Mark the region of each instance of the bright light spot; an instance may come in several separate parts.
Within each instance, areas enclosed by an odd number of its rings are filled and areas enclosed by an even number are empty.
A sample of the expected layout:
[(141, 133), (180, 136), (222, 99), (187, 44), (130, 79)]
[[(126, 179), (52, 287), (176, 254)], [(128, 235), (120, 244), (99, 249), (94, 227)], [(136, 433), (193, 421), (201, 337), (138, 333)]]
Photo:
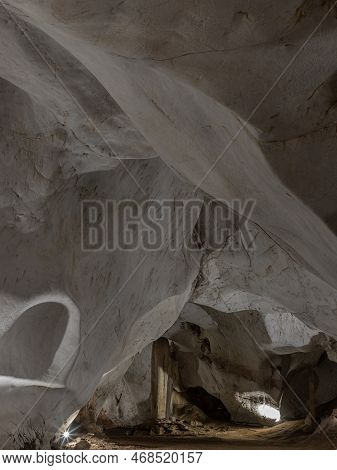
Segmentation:
[(269, 405), (263, 404), (261, 404), (257, 406), (257, 411), (260, 416), (276, 421), (280, 421), (280, 414), (279, 410)]
[(65, 431), (63, 434), (63, 438), (65, 439), (69, 439), (70, 438), (70, 434), (69, 431)]

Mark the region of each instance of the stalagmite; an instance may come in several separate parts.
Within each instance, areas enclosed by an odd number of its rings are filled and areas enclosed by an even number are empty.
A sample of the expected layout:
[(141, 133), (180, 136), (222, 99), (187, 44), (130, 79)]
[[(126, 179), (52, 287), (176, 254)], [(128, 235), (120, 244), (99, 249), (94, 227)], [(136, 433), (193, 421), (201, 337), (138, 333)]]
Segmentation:
[[(222, 1), (160, 0), (7, 0), (0, 5), (0, 448), (25, 447), (22, 436), (44, 448), (63, 425), (94, 397), (94, 420), (102, 409), (115, 424), (135, 423), (150, 415), (150, 388), (152, 382), (153, 415), (157, 420), (169, 416), (171, 386), (169, 344), (178, 357), (182, 392), (198, 387), (222, 401), (233, 420), (256, 421), (254, 404), (279, 405), (281, 417), (304, 418), (306, 410), (285, 386), (282, 400), (280, 370), (305, 405), (308, 401), (308, 371), (314, 367), (319, 378), (315, 396), (316, 410), (337, 398), (337, 212), (336, 158), (337, 132), (336, 18), (330, 1), (285, 0), (281, 2), (237, 0)], [(230, 217), (209, 236), (200, 237), (201, 227), (213, 228), (211, 219), (199, 224), (200, 212), (191, 213), (190, 220), (182, 221), (179, 203), (197, 198), (204, 205), (210, 199), (233, 216), (236, 202), (253, 207), (243, 233), (249, 243), (237, 245), (242, 236), (240, 223)], [(163, 219), (159, 232), (135, 223), (128, 231), (122, 223), (118, 231), (108, 209), (124, 201), (132, 201), (132, 207), (143, 208), (146, 201), (154, 201), (158, 210), (173, 201), (173, 211)], [(83, 207), (89, 200), (102, 209), (107, 228), (95, 250), (85, 248), (83, 232), (90, 233)], [(146, 246), (136, 243), (131, 250), (113, 242), (115, 232), (132, 235), (139, 230), (148, 237)], [(151, 245), (153, 232), (162, 240), (155, 250)], [(224, 230), (225, 236), (215, 248), (212, 242)], [(154, 340), (151, 382), (149, 350)]]
[(151, 376), (151, 387), (152, 409), (152, 415), (153, 419), (158, 420), (169, 418), (171, 406), (172, 382), (170, 371), (170, 350), (169, 341), (165, 338), (161, 338), (153, 343), (152, 351)]

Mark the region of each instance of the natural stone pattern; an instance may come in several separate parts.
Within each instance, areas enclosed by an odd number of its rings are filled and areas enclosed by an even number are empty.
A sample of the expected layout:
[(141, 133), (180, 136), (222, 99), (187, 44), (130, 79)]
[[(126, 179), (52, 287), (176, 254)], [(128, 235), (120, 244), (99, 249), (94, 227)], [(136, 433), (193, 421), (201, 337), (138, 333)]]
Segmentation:
[[(171, 341), (171, 350), (173, 393), (173, 417), (179, 409), (189, 410), (185, 415), (185, 419), (193, 419), (195, 411), (192, 407), (188, 391), (200, 387), (213, 396), (221, 400), (233, 421), (238, 422), (258, 424), (271, 422), (262, 417), (259, 406), (266, 404), (281, 410), (281, 417), (289, 419), (305, 418), (310, 411), (308, 402), (311, 378), (314, 384), (314, 405), (316, 409), (337, 397), (336, 380), (331, 380), (337, 374), (337, 364), (328, 360), (323, 347), (316, 342), (317, 332), (308, 328), (289, 313), (279, 313), (265, 314), (254, 311), (244, 311), (233, 314), (225, 314), (213, 309), (188, 303), (184, 308), (178, 320), (164, 335)], [(149, 374), (151, 366), (151, 351), (148, 347), (138, 355), (121, 381), (110, 385), (106, 382), (106, 402), (99, 401), (96, 405), (96, 416), (102, 408), (102, 416), (116, 426), (138, 424), (151, 420)], [(96, 393), (96, 397), (101, 396), (102, 385)]]
[[(0, 188), (0, 352), (0, 444), (5, 447), (23, 446), (27, 440), (43, 447), (60, 426), (89, 401), (96, 387), (108, 378), (111, 386), (123, 376), (134, 356), (172, 327), (188, 300), (203, 305), (210, 318), (202, 320), (213, 325), (208, 307), (218, 312), (214, 340), (217, 349), (225, 342), (218, 317), (237, 314), (247, 328), (253, 328), (264, 352), (275, 355), (300, 354), (299, 363), (315, 350), (326, 351), (329, 359), (336, 359), (334, 340), (337, 336), (336, 148), (336, 12), (329, 1), (284, 0), (276, 9), (272, 2), (236, 0), (206, 2), (133, 0), (8, 0), (0, 4)], [(174, 254), (168, 250), (168, 239), (158, 252), (84, 252), (81, 248), (81, 200), (133, 199), (141, 203), (144, 199), (193, 198), (196, 194), (224, 201), (253, 199), (257, 202), (250, 223), (257, 250), (232, 251), (229, 245), (213, 251), (206, 245), (192, 254), (182, 245)], [(241, 362), (246, 365), (245, 344), (232, 347), (242, 355)], [(204, 366), (199, 382), (211, 374), (212, 368)], [(180, 240), (191, 236), (178, 227)], [(238, 343), (243, 332), (236, 323)]]

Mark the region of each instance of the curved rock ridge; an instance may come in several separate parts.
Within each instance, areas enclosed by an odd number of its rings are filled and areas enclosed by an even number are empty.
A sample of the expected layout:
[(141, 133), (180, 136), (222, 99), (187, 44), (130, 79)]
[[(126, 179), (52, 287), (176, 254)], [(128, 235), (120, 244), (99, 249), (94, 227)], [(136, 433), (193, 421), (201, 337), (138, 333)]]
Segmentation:
[[(173, 382), (172, 411), (174, 417), (193, 422), (196, 418), (208, 422), (211, 418), (191, 400), (190, 391), (202, 389), (223, 403), (232, 421), (254, 424), (266, 424), (272, 421), (263, 415), (263, 407), (267, 405), (280, 411), (280, 417), (289, 419), (304, 418), (308, 415), (308, 396), (310, 373), (315, 375), (315, 405), (318, 409), (336, 398), (337, 390), (336, 382), (330, 379), (337, 374), (337, 364), (326, 357), (329, 349), (325, 347), (322, 334), (307, 327), (292, 315), (287, 312), (267, 314), (255, 311), (244, 311), (228, 314), (208, 307), (187, 303), (177, 321), (164, 335), (170, 340), (172, 355), (172, 378)], [(96, 422), (117, 426), (132, 426), (149, 422), (151, 418), (151, 349), (148, 345), (134, 360), (120, 381), (112, 380), (108, 375), (104, 377), (88, 406), (91, 413), (89, 423)]]
[[(118, 367), (159, 336), (175, 322), (183, 306), (191, 296), (193, 284), (198, 274), (200, 255), (190, 252), (183, 246), (176, 252), (168, 251), (168, 238), (159, 251), (149, 252), (141, 248), (133, 251), (83, 251), (81, 241), (81, 200), (90, 197), (103, 201), (131, 198), (142, 202), (145, 195), (134, 184), (132, 179), (121, 166), (114, 171), (93, 173), (64, 181), (64, 187), (47, 199), (43, 209), (43, 218), (33, 231), (26, 231), (19, 225), (8, 222), (1, 232), (1, 264), (8, 267), (1, 274), (2, 295), (1, 318), (3, 319), (0, 342), (0, 348), (6, 349), (9, 343), (16, 353), (1, 359), (5, 376), (14, 375), (6, 382), (1, 379), (0, 396), (4, 405), (1, 409), (1, 438), (5, 447), (21, 445), (17, 435), (33, 436), (42, 434), (47, 441), (71, 414), (87, 402), (104, 374), (114, 369), (118, 379)], [(157, 159), (150, 162), (127, 162), (129, 170), (136, 174), (149, 199), (189, 198), (191, 194), (185, 185)], [(25, 376), (15, 377), (22, 348), (14, 345), (23, 340), (31, 355), (38, 335), (42, 334), (45, 327), (45, 334), (42, 338), (43, 349), (35, 350), (35, 354), (24, 366)], [(35, 383), (37, 363), (54, 352), (55, 356), (49, 368), (43, 372), (44, 382)], [(65, 325), (60, 325), (60, 343), (55, 351), (54, 341), (58, 335), (55, 323), (63, 321), (57, 309), (53, 318), (53, 305), (65, 307), (68, 312)], [(10, 432), (15, 433), (12, 439), (7, 438)], [(16, 380), (25, 378), (25, 383)], [(176, 228), (182, 233), (183, 228)], [(34, 322), (34, 311), (37, 316)]]
[[(120, 0), (8, 0), (0, 2), (0, 134), (0, 301), (0, 399), (0, 445), (5, 448), (25, 446), (25, 439), (44, 447), (57, 430), (87, 402), (99, 385), (106, 412), (122, 423), (141, 419), (148, 411), (147, 405), (130, 408), (118, 415), (109, 392), (123, 376), (131, 394), (137, 380), (129, 368), (132, 358), (168, 330), (182, 363), (193, 364), (193, 371), (183, 377), (183, 388), (200, 387), (222, 400), (231, 414), (242, 420), (255, 419), (255, 411), (242, 405), (255, 392), (281, 407), (285, 416), (294, 416), (294, 404), (268, 361), (259, 357), (260, 351), (277, 362), (291, 355), (284, 372), (296, 389), (301, 380), (296, 371), (316, 367), (322, 389), (316, 389), (318, 404), (324, 404), (324, 383), (336, 358), (337, 318), (336, 117), (336, 9), (327, 1), (285, 0), (276, 8), (265, 0), (257, 2), (216, 0), (202, 5), (192, 1)], [(235, 227), (224, 245), (214, 250), (204, 239), (193, 252), (183, 242), (174, 253), (169, 249), (171, 220), (164, 222), (164, 244), (154, 253), (143, 249), (85, 252), (81, 242), (81, 203), (91, 198), (104, 205), (108, 200), (188, 200), (197, 197), (231, 207), (232, 201), (256, 201), (248, 225), (254, 244), (237, 250), (229, 242), (238, 233)], [(225, 375), (215, 363), (223, 361), (224, 344), (234, 356), (241, 355), (242, 374)], [(199, 354), (200, 342), (188, 325), (197, 325), (213, 345), (213, 364)], [(176, 232), (181, 241), (191, 240), (192, 232), (179, 225)], [(222, 325), (235, 325), (235, 345)], [(250, 332), (249, 346), (240, 341), (245, 330)], [(176, 321), (188, 302), (183, 314), (190, 319)], [(192, 228), (200, 214), (190, 215)], [(147, 388), (136, 401), (146, 401)], [(256, 365), (246, 365), (250, 353)], [(336, 390), (328, 391), (330, 402)]]
[[(244, 310), (257, 310), (272, 316), (280, 312), (289, 312), (307, 325), (335, 337), (337, 333), (335, 320), (337, 313), (337, 291), (307, 269), (305, 265), (294, 258), (291, 252), (287, 252), (282, 246), (278, 238), (274, 238), (261, 228), (251, 224), (249, 230), (254, 241), (254, 250), (247, 250), (243, 245), (240, 250), (231, 245), (231, 238), (227, 240), (228, 246), (204, 255), (200, 272), (199, 281), (192, 298), (195, 303), (206, 305), (227, 313)], [(289, 322), (289, 330), (280, 329), (277, 334), (286, 336), (294, 334), (291, 330), (296, 326)]]
[[(277, 15), (280, 28), (278, 40), (269, 25), (276, 19), (272, 9), (235, 10), (235, 1), (230, 2), (225, 9), (221, 1), (215, 4), (203, 28), (196, 20), (201, 14), (191, 2), (186, 0), (181, 7), (170, 5), (171, 14), (154, 13), (147, 0), (123, 4), (100, 1), (97, 10), (86, 2), (71, 0), (66, 7), (63, 1), (33, 2), (11, 0), (3, 12), (7, 17), (7, 29), (17, 22), (21, 29), (16, 28), (22, 42), (22, 30), (39, 63), (50, 76), (50, 66), (43, 48), (32, 47), (33, 35), (37, 32), (55, 45), (49, 53), (61, 47), (70, 53), (98, 80), (133, 122), (160, 156), (188, 179), (214, 197), (227, 200), (253, 198), (259, 201), (253, 218), (267, 230), (280, 238), (282, 244), (291, 248), (308, 263), (309, 267), (332, 285), (336, 285), (336, 238), (318, 218), (279, 179), (293, 188), (293, 162), (285, 159), (282, 172), (279, 163), (269, 166), (273, 151), (271, 146), (265, 155), (259, 144), (267, 140), (292, 138), (320, 128), (333, 126), (336, 121), (334, 102), (334, 65), (326, 57), (335, 40), (335, 17), (328, 4), (313, 2), (305, 6), (288, 1)], [(324, 166), (320, 166), (320, 180), (329, 193), (312, 198), (311, 183), (317, 175), (317, 163), (306, 167), (299, 195), (333, 226), (335, 208), (326, 202), (335, 199), (333, 179), (328, 169), (334, 155), (325, 147)], [(167, 32), (167, 20), (178, 14), (184, 17), (176, 32), (182, 28), (194, 32), (185, 40)], [(237, 47), (230, 47), (234, 36), (219, 32), (219, 18), (225, 18), (224, 23), (229, 30), (237, 31)], [(185, 47), (193, 43), (193, 48), (175, 55), (162, 56), (162, 47), (175, 49), (179, 45)], [(254, 42), (243, 26), (247, 20), (261, 34), (260, 41)], [(320, 162), (321, 153), (312, 145), (310, 159)], [(195, 46), (201, 42), (212, 43), (204, 52)], [(248, 117), (255, 131), (241, 123)], [(331, 137), (318, 134), (318, 139), (331, 141)], [(125, 29), (121, 34), (121, 29), (125, 21), (133, 27)], [(277, 135), (275, 118), (283, 133)], [(308, 148), (305, 144), (301, 154), (304, 160)], [(213, 44), (214, 28), (220, 35)], [(323, 23), (317, 34), (312, 34), (323, 19)], [(313, 69), (311, 57), (318, 58)], [(125, 54), (125, 45), (129, 43), (129, 54)], [(3, 67), (12, 71), (13, 66), (9, 64)], [(315, 105), (319, 96), (322, 102), (320, 106)], [(307, 81), (308, 67), (312, 78)], [(56, 56), (53, 63), (60, 63)], [(165, 45), (161, 46), (166, 33)]]

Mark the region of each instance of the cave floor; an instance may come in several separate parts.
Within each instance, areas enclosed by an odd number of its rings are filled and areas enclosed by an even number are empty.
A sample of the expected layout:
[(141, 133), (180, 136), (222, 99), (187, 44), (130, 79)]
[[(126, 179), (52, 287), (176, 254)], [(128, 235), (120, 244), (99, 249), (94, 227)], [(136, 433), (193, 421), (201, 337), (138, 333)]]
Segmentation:
[(286, 422), (270, 427), (258, 428), (229, 425), (196, 426), (186, 425), (177, 430), (177, 425), (160, 427), (150, 431), (141, 428), (115, 429), (107, 429), (103, 432), (83, 433), (67, 444), (66, 449), (90, 449), (94, 450), (127, 449), (137, 450), (144, 449), (210, 450), (245, 450), (262, 450), (266, 449), (273, 450), (318, 449), (337, 450), (337, 433), (328, 434), (324, 431), (318, 432), (313, 432), (305, 427), (303, 421)]

